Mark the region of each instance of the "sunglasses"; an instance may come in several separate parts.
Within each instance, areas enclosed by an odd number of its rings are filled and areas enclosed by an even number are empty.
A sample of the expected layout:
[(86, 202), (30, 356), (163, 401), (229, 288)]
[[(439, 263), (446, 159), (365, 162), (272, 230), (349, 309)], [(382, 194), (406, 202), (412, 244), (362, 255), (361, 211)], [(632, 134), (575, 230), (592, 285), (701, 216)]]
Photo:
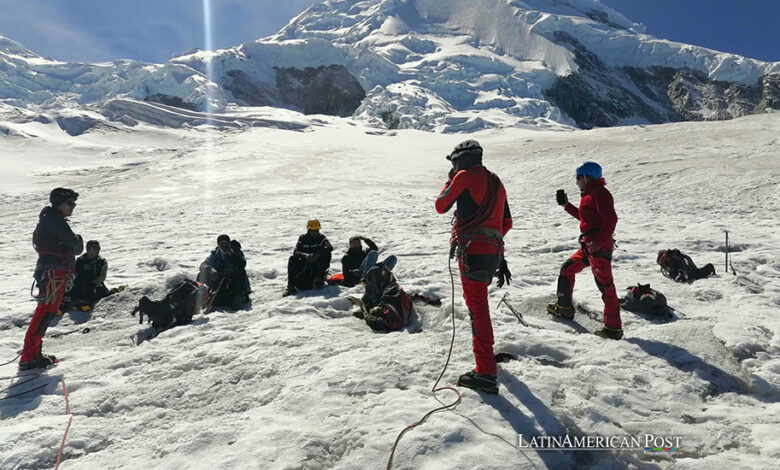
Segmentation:
[(576, 180), (578, 181), (584, 178), (584, 175), (576, 175)]
[(71, 200), (72, 201), (66, 201), (64, 204), (68, 206), (73, 208), (76, 207), (77, 203), (76, 202)]

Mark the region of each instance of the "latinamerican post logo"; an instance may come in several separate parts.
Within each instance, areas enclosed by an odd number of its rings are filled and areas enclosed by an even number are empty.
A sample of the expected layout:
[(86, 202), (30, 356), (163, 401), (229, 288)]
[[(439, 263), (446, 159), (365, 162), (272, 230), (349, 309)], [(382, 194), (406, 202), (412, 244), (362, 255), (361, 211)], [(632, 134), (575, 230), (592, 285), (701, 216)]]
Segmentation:
[(594, 451), (602, 450), (619, 451), (643, 451), (647, 453), (676, 453), (681, 451), (681, 436), (657, 436), (652, 434), (612, 436), (588, 435), (572, 436), (568, 435), (558, 436), (527, 436), (518, 434), (518, 449), (530, 449), (539, 451), (548, 450), (561, 450)]

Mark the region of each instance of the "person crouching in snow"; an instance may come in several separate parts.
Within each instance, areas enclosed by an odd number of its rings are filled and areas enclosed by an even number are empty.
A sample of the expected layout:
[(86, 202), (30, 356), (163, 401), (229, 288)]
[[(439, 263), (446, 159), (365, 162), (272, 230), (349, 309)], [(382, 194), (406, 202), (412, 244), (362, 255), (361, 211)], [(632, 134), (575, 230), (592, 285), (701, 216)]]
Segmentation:
[(459, 268), (464, 297), (471, 319), (473, 339), (473, 349), (476, 365), (474, 370), (460, 376), (457, 385), (494, 394), (498, 394), (497, 369), (493, 351), (494, 338), (489, 309), (487, 289), (498, 269), (499, 287), (512, 278), (503, 259), (504, 249), (503, 237), (513, 226), (505, 189), (498, 176), (487, 170), (482, 164), (483, 149), (476, 140), (468, 140), (457, 145), (451, 154), (446, 157), (452, 164), (448, 180), (435, 202), (435, 208), (439, 214), (447, 213), (453, 205), (457, 204), (455, 222), (452, 232), (451, 247), (457, 248)]
[(604, 312), (604, 328), (594, 333), (600, 337), (619, 340), (623, 335), (619, 304), (613, 280), (611, 262), (614, 243), (613, 236), (618, 219), (614, 209), (613, 197), (605, 187), (606, 183), (602, 176), (602, 168), (595, 162), (584, 162), (576, 171), (576, 183), (582, 193), (579, 208), (570, 203), (564, 191), (559, 189), (556, 197), (558, 203), (572, 216), (580, 221), (580, 249), (562, 265), (557, 286), (557, 303), (548, 305), (546, 310), (552, 315), (569, 320), (573, 319), (575, 310), (572, 301), (572, 297), (576, 274), (590, 266), (605, 305)]
[(50, 367), (58, 361), (55, 356), (41, 354), (42, 340), (51, 319), (56, 313), (69, 286), (73, 284), (75, 256), (81, 253), (84, 247), (81, 235), (74, 234), (68, 223), (68, 219), (73, 213), (78, 195), (74, 190), (65, 188), (56, 188), (50, 192), (50, 206), (44, 207), (39, 216), (39, 221), (33, 233), (33, 244), (38, 255), (38, 259), (34, 276), (39, 289), (38, 304), (27, 330), (19, 366), (19, 370), (26, 370)]

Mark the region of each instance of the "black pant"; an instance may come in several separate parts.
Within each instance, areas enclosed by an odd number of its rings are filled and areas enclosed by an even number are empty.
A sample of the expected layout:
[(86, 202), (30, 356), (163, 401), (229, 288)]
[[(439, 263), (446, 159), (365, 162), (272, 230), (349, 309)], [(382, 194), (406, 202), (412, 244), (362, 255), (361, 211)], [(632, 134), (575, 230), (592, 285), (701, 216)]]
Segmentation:
[(316, 261), (310, 263), (303, 257), (299, 257), (295, 255), (291, 256), (288, 261), (288, 288), (294, 287), (300, 290), (309, 290), (313, 288), (315, 279), (324, 280), (327, 274), (331, 260), (331, 253), (327, 252), (320, 255)]
[(104, 284), (96, 285), (90, 282), (78, 282), (78, 279), (71, 290), (65, 296), (73, 303), (87, 303), (92, 304), (109, 295), (109, 291)]

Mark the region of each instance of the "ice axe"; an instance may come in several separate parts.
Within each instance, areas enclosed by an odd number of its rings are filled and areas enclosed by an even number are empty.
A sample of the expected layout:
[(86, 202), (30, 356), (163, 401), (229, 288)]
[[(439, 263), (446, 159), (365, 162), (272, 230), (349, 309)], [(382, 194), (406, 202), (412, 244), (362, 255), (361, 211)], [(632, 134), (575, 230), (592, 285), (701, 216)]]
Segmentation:
[(60, 337), (74, 333), (79, 332), (83, 333), (81, 334), (86, 334), (90, 332), (92, 330), (88, 327), (82, 329), (81, 328), (61, 333), (55, 333), (51, 335), (51, 338), (55, 338)]
[(500, 304), (505, 304), (509, 309), (517, 318), (520, 323), (527, 327), (531, 327), (524, 320), (519, 312), (515, 308), (515, 307), (510, 304), (507, 298), (510, 293), (506, 292), (498, 304), (497, 309), (502, 305)]
[(729, 246), (729, 230), (723, 230), (725, 233), (725, 272), (728, 273), (729, 267), (731, 267), (732, 275), (737, 275), (730, 261), (729, 256), (730, 249)]
[(215, 290), (211, 294), (208, 300), (203, 307), (203, 313), (206, 314), (210, 313), (214, 302), (220, 291), (225, 281), (226, 276), (222, 275), (220, 280)]

